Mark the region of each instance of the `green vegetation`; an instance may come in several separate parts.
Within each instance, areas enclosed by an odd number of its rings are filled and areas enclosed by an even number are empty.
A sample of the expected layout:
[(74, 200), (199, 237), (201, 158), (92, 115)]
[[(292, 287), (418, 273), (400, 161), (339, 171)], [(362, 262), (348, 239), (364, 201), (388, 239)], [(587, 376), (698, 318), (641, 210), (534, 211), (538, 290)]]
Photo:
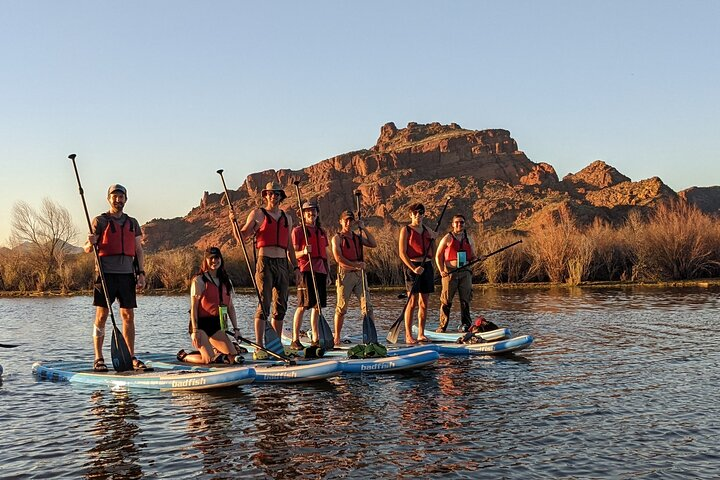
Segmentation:
[[(720, 277), (720, 226), (717, 221), (687, 203), (677, 202), (659, 206), (648, 219), (633, 212), (622, 226), (614, 227), (599, 221), (581, 228), (567, 211), (560, 211), (553, 222), (529, 232), (499, 232), (480, 229), (471, 232), (480, 253), (488, 253), (521, 238), (524, 242), (474, 266), (475, 283), (504, 284), (549, 282), (558, 284), (577, 285), (587, 282), (609, 281), (620, 282), (672, 282)], [(48, 269), (48, 256), (40, 242), (0, 252), (0, 290), (11, 292), (59, 291), (65, 293), (93, 288), (94, 270), (92, 255), (67, 253), (53, 256), (52, 268)], [(202, 257), (202, 253), (193, 247), (146, 254), (146, 269), (149, 289), (185, 290)], [(398, 227), (386, 226), (374, 232), (379, 248), (366, 250), (369, 280), (374, 286), (402, 285), (402, 268), (397, 253)], [(240, 247), (224, 250), (224, 256), (234, 284), (239, 287), (252, 286)]]

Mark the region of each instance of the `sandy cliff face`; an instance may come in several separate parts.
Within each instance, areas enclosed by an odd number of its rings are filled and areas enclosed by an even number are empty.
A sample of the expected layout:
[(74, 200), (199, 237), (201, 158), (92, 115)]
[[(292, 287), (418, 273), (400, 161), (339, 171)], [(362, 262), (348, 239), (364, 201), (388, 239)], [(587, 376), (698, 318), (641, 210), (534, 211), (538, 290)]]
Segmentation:
[[(602, 161), (594, 162), (579, 172), (559, 180), (553, 167), (545, 163), (534, 163), (521, 151), (507, 129), (467, 130), (456, 124), (411, 124), (399, 130), (392, 122), (382, 126), (377, 143), (369, 149), (341, 154), (300, 170), (265, 170), (249, 175), (243, 185), (230, 193), (237, 216), (244, 220), (248, 212), (262, 203), (260, 192), (269, 181), (280, 181), (289, 197), (281, 206), (296, 217), (297, 202), (293, 182), (299, 181), (304, 199), (313, 198), (319, 201), (323, 223), (333, 228), (342, 209), (355, 209), (355, 190), (362, 193), (363, 215), (371, 225), (396, 224), (409, 220), (405, 206), (416, 201), (424, 203), (433, 225), (447, 197), (451, 198), (448, 214), (461, 212), (488, 227), (529, 230), (535, 222), (547, 221), (549, 210), (568, 207), (582, 222), (590, 222), (596, 215), (611, 221), (621, 221), (629, 208), (650, 207), (658, 201), (678, 196), (657, 177), (635, 183)], [(151, 251), (194, 245), (201, 248), (211, 244), (223, 246), (233, 240), (224, 195), (205, 192), (199, 205), (182, 218), (153, 220), (144, 226), (146, 248)], [(700, 198), (699, 194), (689, 192), (687, 196)]]

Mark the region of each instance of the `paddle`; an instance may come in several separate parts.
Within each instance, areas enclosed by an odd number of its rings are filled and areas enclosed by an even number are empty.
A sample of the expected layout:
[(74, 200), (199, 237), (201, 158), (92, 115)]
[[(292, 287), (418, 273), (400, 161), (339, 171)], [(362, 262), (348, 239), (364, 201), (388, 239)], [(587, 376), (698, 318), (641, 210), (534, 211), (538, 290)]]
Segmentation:
[(19, 345), (4, 344), (0, 343), (0, 348), (15, 348), (19, 346)]
[(477, 263), (481, 262), (490, 257), (501, 252), (522, 242), (522, 240), (518, 240), (483, 256), (481, 256), (475, 259), (460, 267), (453, 269), (447, 271), (448, 275), (449, 275), (463, 269), (465, 269)]
[[(132, 359), (126, 342), (122, 333), (118, 328), (116, 324), (112, 306), (109, 300), (109, 294), (99, 255), (97, 244), (92, 244), (96, 266), (98, 270), (104, 295), (111, 319), (113, 327), (111, 343), (111, 352), (112, 364), (115, 371), (120, 372), (133, 370)], [(90, 234), (93, 235), (92, 226), (87, 207), (81, 182), (75, 160), (77, 154), (71, 154), (67, 157), (72, 160), (85, 215), (89, 229)]]
[[(369, 301), (366, 288), (366, 277), (364, 267), (361, 271), (362, 290), (365, 304), (365, 311), (363, 317), (362, 329), (363, 343), (367, 345), (371, 343), (379, 343), (375, 324), (373, 318), (368, 313), (368, 309)], [(361, 199), (362, 193), (359, 191), (355, 191), (356, 201), (357, 218), (360, 222), (361, 210)], [(360, 238), (360, 250), (362, 253), (362, 229), (358, 228), (358, 234)], [(364, 261), (364, 257), (361, 256), (361, 261)]]
[[(312, 261), (312, 255), (308, 253), (308, 262), (310, 269), (311, 277), (316, 298), (316, 303), (315, 307), (318, 313), (318, 342), (320, 347), (327, 350), (334, 348), (334, 341), (332, 332), (327, 322), (322, 313), (321, 304), (318, 292), (317, 284)], [(309, 238), (303, 216), (302, 209), (303, 202), (301, 196), (299, 187), (300, 181), (298, 180), (294, 182), (300, 213), (300, 221), (305, 241), (306, 246), (309, 245)]]
[[(398, 338), (401, 326), (403, 323), (406, 310), (412, 297), (412, 293), (421, 275), (417, 275), (413, 281), (407, 300), (398, 319), (392, 324), (388, 333), (386, 340), (391, 343), (396, 343)], [(447, 197), (444, 205), (435, 227), (434, 231), (437, 232), (451, 197)], [(431, 242), (425, 250), (422, 263), (424, 264), (428, 257), (430, 248), (434, 242)]]
[[(264, 351), (269, 354), (269, 355), (290, 365), (296, 365), (297, 362), (283, 355), (281, 355), (267, 348), (263, 347), (258, 344), (247, 339), (238, 334), (236, 338), (240, 341), (254, 347), (255, 348)], [(233, 337), (236, 335), (232, 332), (227, 331), (226, 334)]]
[[(284, 351), (280, 338), (270, 324), (268, 312), (265, 311), (264, 305), (247, 252), (246, 248), (241, 235), (240, 228), (235, 218), (233, 218), (232, 225), (236, 237), (242, 248), (243, 254), (245, 258), (247, 266), (262, 313), (265, 325), (264, 332), (264, 342), (268, 348), (273, 351), (276, 355)], [(234, 210), (232, 204), (223, 174), (224, 170), (220, 168), (217, 172), (221, 178), (227, 202), (230, 210), (234, 217)], [(266, 351), (264, 347), (262, 350)]]

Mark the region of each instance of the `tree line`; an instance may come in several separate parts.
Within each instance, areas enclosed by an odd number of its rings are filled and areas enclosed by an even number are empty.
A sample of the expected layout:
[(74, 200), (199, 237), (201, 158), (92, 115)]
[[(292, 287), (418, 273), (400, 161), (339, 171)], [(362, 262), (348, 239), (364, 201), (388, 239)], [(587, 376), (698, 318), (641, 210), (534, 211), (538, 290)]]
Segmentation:
[[(481, 255), (519, 240), (523, 242), (472, 267), (474, 282), (494, 284), (545, 282), (574, 285), (589, 281), (654, 282), (720, 277), (720, 226), (716, 220), (686, 202), (676, 201), (660, 205), (647, 216), (633, 210), (622, 225), (614, 226), (599, 220), (588, 226), (579, 225), (567, 209), (559, 209), (553, 221), (527, 232), (475, 228), (468, 231)], [(74, 252), (71, 243), (77, 237), (68, 212), (46, 198), (38, 212), (22, 201), (13, 207), (11, 242), (17, 247), (0, 251), (0, 290), (21, 292), (58, 291), (66, 293), (91, 289), (95, 281), (93, 255)], [(148, 289), (184, 290), (201, 263), (202, 252), (191, 246), (146, 254), (145, 268)], [(397, 254), (398, 227), (387, 225), (373, 231), (379, 247), (365, 250), (369, 282), (375, 286), (397, 286), (403, 284), (402, 265)], [(249, 288), (252, 284), (241, 248), (224, 248), (223, 254), (234, 285)], [(331, 260), (331, 275), (336, 269)]]

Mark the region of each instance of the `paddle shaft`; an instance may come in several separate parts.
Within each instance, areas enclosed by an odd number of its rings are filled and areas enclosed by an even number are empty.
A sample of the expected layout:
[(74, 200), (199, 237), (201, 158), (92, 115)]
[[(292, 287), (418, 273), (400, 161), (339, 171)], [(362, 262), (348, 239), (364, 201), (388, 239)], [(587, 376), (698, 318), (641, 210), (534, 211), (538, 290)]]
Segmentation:
[[(364, 268), (362, 268), (361, 273), (362, 289), (366, 307), (366, 316), (367, 312), (368, 298), (366, 288), (366, 277)], [(356, 198), (356, 204), (357, 218), (360, 222), (361, 214), (361, 192), (357, 191), (355, 192)], [(360, 250), (361, 260), (364, 265), (364, 260), (362, 238), (362, 228), (358, 227), (358, 235), (360, 238)]]
[(283, 356), (276, 353), (260, 345), (245, 338), (238, 334), (237, 339), (243, 342), (267, 353), (271, 356), (286, 363), (290, 365), (295, 365), (296, 363), (295, 361)]
[[(267, 322), (268, 317), (268, 312), (265, 311), (264, 304), (260, 292), (248, 255), (241, 233), (240, 228), (235, 217), (232, 221), (232, 226), (238, 240), (242, 248), (252, 283), (263, 315)], [(234, 215), (234, 210), (224, 178), (222, 169), (217, 171), (221, 178), (226, 198), (230, 210)]]

